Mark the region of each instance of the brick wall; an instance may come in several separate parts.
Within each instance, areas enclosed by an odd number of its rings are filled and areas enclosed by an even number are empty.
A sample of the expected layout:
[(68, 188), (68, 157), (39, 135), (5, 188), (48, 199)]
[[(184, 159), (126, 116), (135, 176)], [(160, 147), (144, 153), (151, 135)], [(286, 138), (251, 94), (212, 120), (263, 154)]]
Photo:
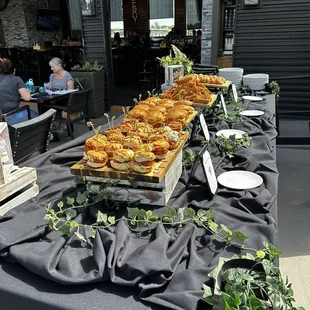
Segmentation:
[[(32, 45), (33, 42), (39, 42), (43, 43), (46, 41), (52, 41), (54, 36), (54, 31), (45, 31), (36, 29), (37, 17), (37, 10), (40, 8), (46, 9), (45, 0), (23, 0), (23, 5), (28, 35), (29, 41), (28, 45)], [(60, 10), (60, 0), (48, 0), (48, 9)]]
[(6, 43), (9, 47), (20, 46), (29, 46), (29, 40), (27, 31), (26, 26), (26, 22), (25, 15), (22, 3), (22, 0), (10, 0), (7, 7), (4, 11), (0, 12), (0, 17), (2, 21), (3, 29), (4, 34)]
[[(0, 12), (0, 17), (2, 21), (3, 28), (6, 44), (7, 46), (12, 47), (17, 46), (30, 47), (34, 41), (50, 41), (53, 39), (54, 33), (50, 31), (44, 31), (36, 29), (37, 17), (37, 10), (40, 8), (46, 8), (45, 3), (47, 2), (44, 0), (10, 0), (6, 9), (2, 12)], [(60, 2), (65, 0), (48, 0), (48, 9), (60, 9)]]

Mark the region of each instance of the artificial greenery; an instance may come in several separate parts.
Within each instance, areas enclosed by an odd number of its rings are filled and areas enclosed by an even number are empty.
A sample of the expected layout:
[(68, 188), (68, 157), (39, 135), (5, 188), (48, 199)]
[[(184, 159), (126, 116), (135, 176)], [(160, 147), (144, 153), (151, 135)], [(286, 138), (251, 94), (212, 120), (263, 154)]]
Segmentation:
[(231, 158), (233, 157), (237, 150), (238, 150), (243, 147), (247, 148), (251, 145), (252, 139), (252, 138), (248, 136), (248, 134), (244, 133), (246, 134), (243, 134), (241, 139), (236, 139), (236, 135), (232, 135), (227, 138), (223, 135), (219, 135), (216, 139), (216, 141), (219, 145), (220, 150), (225, 153), (225, 154)]
[[(65, 235), (70, 236), (73, 232), (80, 241), (92, 243), (91, 239), (95, 237), (98, 229), (109, 229), (121, 221), (125, 221), (132, 230), (138, 227), (146, 227), (150, 229), (159, 224), (180, 229), (187, 223), (193, 223), (199, 227), (202, 227), (228, 246), (232, 246), (244, 251), (253, 252), (242, 256), (244, 258), (258, 260), (263, 263), (266, 277), (262, 279), (245, 270), (239, 269), (233, 273), (226, 274), (226, 282), (225, 289), (221, 296), (226, 310), (262, 310), (269, 309), (270, 304), (274, 310), (305, 310), (301, 308), (292, 307), (293, 297), (293, 292), (290, 285), (282, 279), (279, 269), (272, 262), (280, 257), (281, 251), (269, 243), (264, 243), (265, 248), (258, 250), (244, 246), (244, 242), (248, 237), (239, 231), (233, 231), (224, 225), (216, 223), (213, 219), (213, 209), (204, 210), (200, 208), (196, 213), (195, 209), (182, 207), (177, 209), (166, 206), (163, 214), (156, 214), (151, 210), (147, 210), (134, 206), (128, 207), (124, 210), (120, 209), (120, 205), (110, 200), (112, 192), (107, 185), (101, 187), (98, 193), (94, 193), (91, 189), (91, 183), (83, 193), (79, 192), (75, 198), (68, 196), (65, 202), (61, 201), (57, 203), (57, 208), (48, 205), (44, 219), (48, 221), (50, 230), (60, 231)], [(90, 204), (101, 201), (106, 213), (98, 210), (95, 223), (89, 224), (79, 223), (76, 219), (79, 213), (86, 209)], [(269, 296), (267, 301), (257, 299), (252, 285), (259, 286), (265, 295)], [(204, 291), (204, 299), (212, 304), (213, 293), (210, 286), (203, 285)], [(110, 210), (121, 212), (125, 210), (125, 215), (118, 217), (108, 214)], [(210, 275), (216, 277), (216, 269)]]
[(234, 122), (239, 122), (243, 119), (242, 118), (239, 114), (238, 112), (233, 112), (227, 111), (227, 114), (225, 114), (223, 113), (218, 115), (217, 117), (221, 120), (229, 121)]
[(94, 72), (101, 71), (103, 68), (103, 66), (99, 65), (97, 61), (96, 61), (92, 64), (88, 61), (87, 61), (85, 57), (83, 57), (78, 60), (79, 64), (72, 67), (71, 70), (74, 71), (92, 72)]
[(157, 57), (157, 60), (159, 60), (162, 67), (165, 67), (171, 65), (183, 65), (185, 75), (190, 74), (192, 71), (193, 62), (183, 53), (174, 45), (171, 45), (174, 55), (173, 57), (172, 52), (172, 51), (169, 52), (171, 53), (167, 56), (160, 57), (162, 58)]
[[(293, 307), (294, 300), (293, 291), (289, 283), (287, 278), (284, 280), (278, 267), (274, 264), (274, 260), (279, 258), (282, 252), (271, 244), (264, 242), (265, 248), (257, 251), (255, 256), (249, 253), (240, 257), (244, 259), (248, 259), (253, 261), (253, 267), (249, 268), (241, 268), (237, 265), (222, 272), (222, 283), (218, 283), (218, 275), (221, 270), (223, 260), (219, 263), (218, 267), (208, 275), (215, 280), (214, 293), (211, 287), (204, 284), (203, 287), (204, 292), (203, 299), (209, 304), (214, 305), (214, 309), (218, 308), (228, 310), (266, 310), (270, 309), (275, 310), (306, 310), (302, 307)], [(235, 255), (230, 259), (238, 259), (236, 264), (240, 264), (239, 256)], [(262, 270), (255, 267), (262, 265)]]
[(195, 162), (197, 157), (197, 152), (191, 149), (185, 149), (183, 152), (183, 156), (182, 165), (187, 168), (191, 168)]
[(268, 88), (270, 88), (272, 93), (275, 94), (276, 102), (277, 104), (279, 100), (280, 91), (280, 87), (277, 81), (273, 81), (268, 84)]

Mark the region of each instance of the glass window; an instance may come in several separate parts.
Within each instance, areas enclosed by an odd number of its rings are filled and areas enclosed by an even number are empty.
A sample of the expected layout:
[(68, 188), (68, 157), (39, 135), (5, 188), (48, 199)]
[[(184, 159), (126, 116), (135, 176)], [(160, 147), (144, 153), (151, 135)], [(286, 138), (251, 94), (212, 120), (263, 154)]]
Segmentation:
[(168, 33), (174, 26), (175, 21), (174, 20), (174, 0), (149, 0), (149, 4), (150, 22), (149, 20), (151, 35), (153, 37), (165, 37)]
[(124, 37), (124, 28), (123, 15), (123, 11), (122, 0), (110, 0), (111, 21), (111, 37), (114, 37), (114, 33), (119, 32), (121, 37)]
[(202, 0), (186, 0), (186, 15), (187, 31), (187, 35), (191, 35), (193, 29), (201, 29)]

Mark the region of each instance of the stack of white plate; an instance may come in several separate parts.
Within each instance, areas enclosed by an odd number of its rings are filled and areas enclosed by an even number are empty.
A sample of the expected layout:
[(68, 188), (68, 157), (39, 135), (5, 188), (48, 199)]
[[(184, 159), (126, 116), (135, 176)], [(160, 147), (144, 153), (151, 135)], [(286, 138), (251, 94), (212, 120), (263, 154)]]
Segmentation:
[(240, 85), (242, 81), (243, 72), (244, 72), (243, 68), (232, 67), (230, 68), (223, 68), (219, 69), (219, 75), (229, 81), (230, 81), (237, 86), (241, 86)]
[(243, 76), (243, 85), (247, 85), (253, 90), (264, 90), (265, 88), (265, 84), (269, 83), (269, 75), (267, 74), (249, 74)]

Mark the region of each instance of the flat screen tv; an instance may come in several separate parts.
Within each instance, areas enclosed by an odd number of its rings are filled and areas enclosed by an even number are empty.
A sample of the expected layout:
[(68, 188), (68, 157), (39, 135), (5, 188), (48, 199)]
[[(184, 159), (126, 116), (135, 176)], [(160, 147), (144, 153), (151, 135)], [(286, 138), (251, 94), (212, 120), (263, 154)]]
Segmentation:
[(58, 31), (60, 27), (60, 11), (54, 10), (44, 9), (40, 9), (38, 10), (37, 19), (37, 29), (39, 30)]

